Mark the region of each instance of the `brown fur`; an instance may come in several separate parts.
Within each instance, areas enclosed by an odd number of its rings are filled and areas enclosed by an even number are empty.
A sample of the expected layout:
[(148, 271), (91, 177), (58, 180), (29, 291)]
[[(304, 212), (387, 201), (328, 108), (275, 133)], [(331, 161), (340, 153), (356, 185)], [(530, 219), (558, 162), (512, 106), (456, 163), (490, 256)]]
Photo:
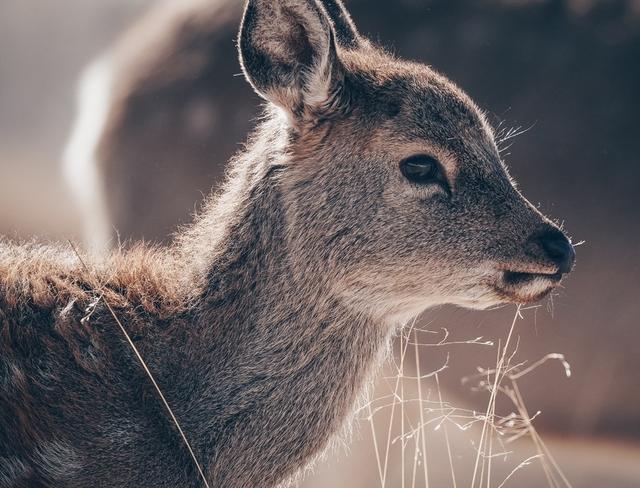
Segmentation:
[[(395, 60), (360, 37), (339, 4), (300, 0), (249, 0), (239, 38), (242, 67), (248, 80), (269, 103), (265, 118), (245, 151), (233, 161), (225, 189), (210, 200), (192, 226), (179, 232), (173, 245), (159, 250), (141, 246), (86, 265), (69, 249), (5, 243), (0, 247), (0, 486), (200, 486), (194, 467), (176, 431), (105, 305), (111, 305), (145, 358), (189, 438), (212, 486), (237, 487), (274, 486), (287, 480), (312, 461), (345, 426), (362, 391), (398, 327), (429, 306), (446, 303), (482, 308), (502, 303), (533, 301), (553, 289), (574, 262), (569, 241), (518, 193), (499, 158), (492, 133), (478, 109), (461, 90), (426, 66)], [(442, 180), (421, 184), (407, 180), (400, 171), (401, 161), (418, 153), (438, 158)]]

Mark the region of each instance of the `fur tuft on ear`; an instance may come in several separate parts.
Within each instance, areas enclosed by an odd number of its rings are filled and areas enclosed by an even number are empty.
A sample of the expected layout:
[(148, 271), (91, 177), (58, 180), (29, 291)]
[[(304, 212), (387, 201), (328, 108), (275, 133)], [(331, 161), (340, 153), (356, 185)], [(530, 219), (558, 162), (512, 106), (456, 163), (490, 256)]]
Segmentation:
[(343, 47), (349, 49), (355, 49), (363, 42), (351, 17), (341, 0), (321, 0), (320, 2), (326, 11), (333, 24), (338, 44)]
[(240, 59), (245, 76), (259, 95), (282, 108), (294, 119), (323, 111), (333, 106), (342, 82), (342, 70), (337, 53), (331, 22), (324, 10), (315, 0), (249, 0), (245, 10), (239, 36)]

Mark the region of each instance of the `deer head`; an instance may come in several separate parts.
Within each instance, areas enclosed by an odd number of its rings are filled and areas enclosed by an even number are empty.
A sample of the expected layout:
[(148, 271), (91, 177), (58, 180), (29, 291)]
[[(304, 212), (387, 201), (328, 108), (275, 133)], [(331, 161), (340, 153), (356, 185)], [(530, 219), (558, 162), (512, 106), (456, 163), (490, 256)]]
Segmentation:
[(518, 192), (499, 154), (493, 131), (482, 112), (461, 89), (426, 65), (397, 60), (361, 36), (341, 3), (334, 0), (249, 0), (239, 38), (240, 59), (248, 81), (268, 103), (287, 135), (280, 179), (286, 211), (287, 244), (301, 272), (318, 274), (331, 289), (353, 306), (376, 316), (404, 320), (435, 304), (450, 303), (477, 309), (509, 302), (526, 303), (540, 299), (554, 289), (573, 266), (575, 254), (569, 239)]

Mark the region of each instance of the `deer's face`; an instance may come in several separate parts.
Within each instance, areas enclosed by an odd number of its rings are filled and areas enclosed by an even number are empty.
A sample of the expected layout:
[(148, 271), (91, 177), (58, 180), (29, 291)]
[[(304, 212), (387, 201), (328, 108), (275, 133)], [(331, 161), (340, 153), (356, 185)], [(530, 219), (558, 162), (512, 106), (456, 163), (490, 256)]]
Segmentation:
[[(509, 302), (525, 303), (538, 300), (554, 289), (573, 266), (574, 251), (567, 237), (518, 193), (501, 160), (490, 128), (473, 102), (450, 82), (423, 65), (398, 62), (362, 41), (340, 4), (326, 0), (326, 11), (310, 0), (281, 0), (270, 2), (250, 1), (240, 39), (245, 72), (258, 91), (284, 111), (290, 131), (289, 158), (283, 180), (290, 244), (310, 272), (325, 276), (337, 292), (358, 306), (403, 320), (434, 304), (449, 303), (478, 308)], [(270, 18), (269, 29), (260, 25)]]

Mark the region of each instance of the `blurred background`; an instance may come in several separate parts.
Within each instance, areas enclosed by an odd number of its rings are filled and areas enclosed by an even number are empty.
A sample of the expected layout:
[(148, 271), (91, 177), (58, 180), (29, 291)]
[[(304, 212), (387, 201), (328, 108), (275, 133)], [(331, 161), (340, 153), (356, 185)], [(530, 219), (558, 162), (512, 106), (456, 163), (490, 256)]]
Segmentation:
[[(567, 377), (561, 364), (551, 360), (518, 381), (520, 388), (535, 426), (574, 487), (639, 487), (640, 483), (640, 337), (638, 306), (640, 295), (640, 191), (640, 158), (636, 147), (640, 136), (640, 0), (394, 0), (351, 0), (346, 3), (361, 31), (402, 57), (427, 62), (462, 86), (500, 128), (521, 128), (504, 156), (526, 197), (559, 222), (578, 243), (578, 264), (561, 292), (517, 321), (518, 351), (514, 361), (533, 363), (549, 353), (564, 353), (573, 374)], [(63, 0), (0, 0), (0, 233), (16, 238), (77, 239), (96, 247), (131, 239), (166, 240), (177, 224), (186, 222), (203, 195), (220, 183), (226, 159), (239, 149), (259, 112), (259, 101), (239, 74), (234, 39), (242, 10), (240, 0)], [(375, 445), (383, 456), (390, 438), (385, 487), (425, 486), (422, 445), (415, 435), (402, 437), (419, 423), (421, 404), (411, 400), (391, 408), (390, 394), (416, 399), (416, 358), (423, 374), (448, 366), (437, 375), (443, 401), (467, 411), (486, 409), (488, 395), (460, 381), (479, 367), (495, 366), (498, 340), (506, 337), (515, 309), (479, 313), (445, 307), (425, 314), (419, 322), (418, 342), (439, 343), (446, 327), (450, 345), (409, 347), (403, 366), (404, 379), (396, 389), (397, 362), (403, 346), (396, 344), (396, 363), (388, 364), (372, 394), (375, 444), (366, 407), (359, 412), (360, 424), (347, 448), (330, 453), (305, 480), (304, 487), (381, 487)], [(470, 486), (481, 424), (461, 431), (451, 419), (441, 422), (442, 409), (423, 409), (423, 415), (436, 419), (423, 431), (431, 486), (454, 486), (449, 467), (453, 463), (457, 486)], [(533, 440), (527, 436), (503, 448), (511, 453), (494, 460), (495, 487), (535, 451)], [(89, 134), (77, 125), (66, 159), (66, 179), (62, 156), (73, 131), (77, 108), (77, 79), (96, 58), (85, 88), (85, 100), (104, 100), (88, 109)], [(538, 458), (514, 474), (503, 486), (538, 487), (549, 484)], [(438, 390), (434, 375), (421, 382), (422, 395), (436, 401)], [(456, 344), (481, 336), (495, 345)], [(498, 406), (506, 416), (513, 408), (506, 400)], [(415, 453), (419, 480), (412, 486)], [(95, 192), (77, 192), (78, 184)]]

